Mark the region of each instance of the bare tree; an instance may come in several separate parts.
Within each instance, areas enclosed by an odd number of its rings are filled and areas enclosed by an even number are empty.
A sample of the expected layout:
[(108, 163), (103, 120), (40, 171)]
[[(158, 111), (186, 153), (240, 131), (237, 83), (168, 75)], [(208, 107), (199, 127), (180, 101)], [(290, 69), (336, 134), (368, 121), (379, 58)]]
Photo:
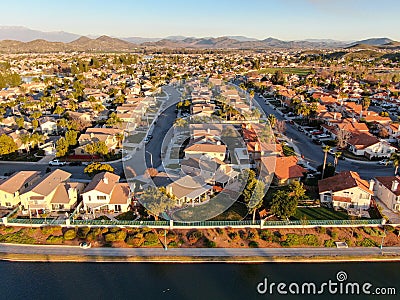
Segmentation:
[(342, 149), (346, 147), (348, 142), (351, 137), (351, 133), (350, 132), (343, 129), (338, 129), (336, 138), (337, 140), (337, 147)]
[(276, 120), (275, 125), (275, 127), (276, 131), (282, 134), (286, 131), (286, 124), (284, 120)]

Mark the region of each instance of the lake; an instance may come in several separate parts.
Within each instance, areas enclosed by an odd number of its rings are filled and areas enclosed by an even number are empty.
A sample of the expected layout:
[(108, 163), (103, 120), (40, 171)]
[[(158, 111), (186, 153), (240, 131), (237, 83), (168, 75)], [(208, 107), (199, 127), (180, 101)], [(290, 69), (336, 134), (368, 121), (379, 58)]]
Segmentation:
[(0, 294), (2, 299), (69, 299), (73, 298), (92, 299), (334, 299), (392, 299), (399, 299), (394, 296), (377, 296), (332, 295), (325, 289), (323, 295), (301, 295), (295, 294), (281, 295), (276, 289), (272, 290), (273, 294), (259, 294), (256, 286), (266, 278), (269, 284), (283, 282), (295, 288), (294, 283), (312, 282), (318, 284), (332, 280), (337, 281), (338, 272), (345, 272), (346, 278), (343, 282), (372, 283), (370, 291), (377, 287), (394, 287), (400, 293), (400, 263), (395, 262), (379, 263), (312, 263), (308, 264), (292, 263), (236, 264), (230, 264), (208, 263), (204, 264), (134, 263), (29, 263), (9, 262), (1, 261), (0, 266)]

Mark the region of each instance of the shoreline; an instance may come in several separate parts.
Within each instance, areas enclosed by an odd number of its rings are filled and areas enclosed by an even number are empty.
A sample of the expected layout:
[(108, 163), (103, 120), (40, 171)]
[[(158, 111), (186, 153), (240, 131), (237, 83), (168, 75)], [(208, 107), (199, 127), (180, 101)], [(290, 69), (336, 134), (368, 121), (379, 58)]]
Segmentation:
[(33, 254), (35, 255), (17, 254), (8, 254), (0, 253), (0, 261), (36, 263), (95, 263), (163, 263), (167, 264), (210, 263), (245, 264), (276, 263), (330, 263), (363, 262), (367, 263), (382, 262), (400, 262), (400, 256), (389, 255), (368, 257), (362, 256), (344, 256), (341, 258), (334, 258), (325, 256), (305, 257), (246, 257), (193, 257), (185, 256), (179, 257), (175, 256), (151, 257), (136, 256), (132, 257), (95, 257), (75, 255), (65, 256)]

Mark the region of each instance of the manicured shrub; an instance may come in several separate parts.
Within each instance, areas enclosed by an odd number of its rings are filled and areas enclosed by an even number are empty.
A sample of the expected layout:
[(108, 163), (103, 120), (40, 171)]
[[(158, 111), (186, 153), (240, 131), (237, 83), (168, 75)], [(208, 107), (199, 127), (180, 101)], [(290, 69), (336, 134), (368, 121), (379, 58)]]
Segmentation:
[(126, 238), (126, 242), (127, 244), (132, 246), (135, 247), (140, 247), (144, 242), (144, 238), (142, 238), (134, 236), (130, 236)]
[(82, 239), (86, 239), (87, 236), (90, 231), (90, 228), (88, 227), (79, 227), (77, 231), (77, 237)]
[(306, 234), (302, 239), (302, 244), (308, 245), (311, 246), (319, 246), (320, 244), (318, 239), (317, 236), (316, 236), (312, 234)]
[(104, 236), (106, 237), (104, 237), (106, 242), (108, 243), (116, 241), (116, 234), (114, 233), (109, 233)]
[(144, 240), (144, 245), (148, 246), (152, 246), (153, 245), (158, 244), (159, 240), (158, 235), (152, 232), (149, 232), (144, 235), (145, 242)]
[(202, 236), (202, 232), (200, 231), (193, 231), (189, 233), (188, 233), (187, 237), (190, 244), (193, 244), (197, 242)]
[(359, 245), (363, 247), (376, 247), (377, 245), (377, 243), (371, 239), (370, 238), (367, 238), (363, 239)]
[(76, 238), (76, 233), (75, 229), (69, 229), (63, 233), (65, 234), (63, 235), (65, 240), (72, 240)]
[(249, 247), (252, 248), (258, 248), (259, 245), (258, 244), (256, 241), (250, 241), (248, 244)]
[(117, 241), (124, 241), (127, 235), (126, 231), (122, 230), (121, 230), (115, 233), (116, 242)]
[(174, 241), (172, 241), (168, 243), (168, 247), (178, 247), (178, 244)]
[(216, 247), (216, 243), (214, 241), (210, 240), (207, 238), (205, 238), (204, 241), (204, 246), (208, 248), (214, 248)]
[(262, 240), (270, 242), (272, 241), (273, 234), (268, 230), (261, 230), (260, 237)]
[(59, 227), (51, 226), (44, 226), (40, 228), (42, 234), (46, 235), (51, 234), (52, 234), (56, 231), (59, 230)]
[(325, 240), (324, 243), (324, 247), (334, 247), (336, 246), (334, 241), (332, 240)]
[(228, 237), (232, 240), (234, 240), (238, 238), (238, 233), (235, 231), (233, 232), (228, 233)]
[(64, 240), (63, 236), (55, 236), (51, 235), (45, 240), (49, 243), (56, 244), (61, 244)]
[(98, 227), (93, 227), (92, 229), (91, 227), (90, 233), (94, 235), (95, 236), (97, 236), (101, 234), (102, 232), (102, 228)]
[(120, 229), (121, 228), (115, 227), (111, 227), (110, 229), (109, 227), (109, 232), (114, 233), (118, 232)]

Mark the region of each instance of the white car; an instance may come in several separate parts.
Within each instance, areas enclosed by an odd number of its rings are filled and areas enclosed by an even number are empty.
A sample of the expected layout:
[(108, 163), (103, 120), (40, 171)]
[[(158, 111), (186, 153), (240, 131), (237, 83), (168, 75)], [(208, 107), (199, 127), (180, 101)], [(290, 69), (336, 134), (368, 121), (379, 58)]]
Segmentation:
[(91, 248), (91, 243), (82, 242), (79, 244), (80, 248), (84, 249), (88, 249)]
[(380, 161), (377, 163), (380, 165), (391, 165), (393, 162), (389, 160), (385, 159)]
[(66, 162), (65, 161), (61, 161), (57, 159), (50, 161), (49, 164), (51, 166), (65, 166), (66, 164)]
[(131, 155), (127, 155), (123, 157), (122, 158), (123, 163), (124, 162), (129, 160), (133, 158), (132, 157)]

